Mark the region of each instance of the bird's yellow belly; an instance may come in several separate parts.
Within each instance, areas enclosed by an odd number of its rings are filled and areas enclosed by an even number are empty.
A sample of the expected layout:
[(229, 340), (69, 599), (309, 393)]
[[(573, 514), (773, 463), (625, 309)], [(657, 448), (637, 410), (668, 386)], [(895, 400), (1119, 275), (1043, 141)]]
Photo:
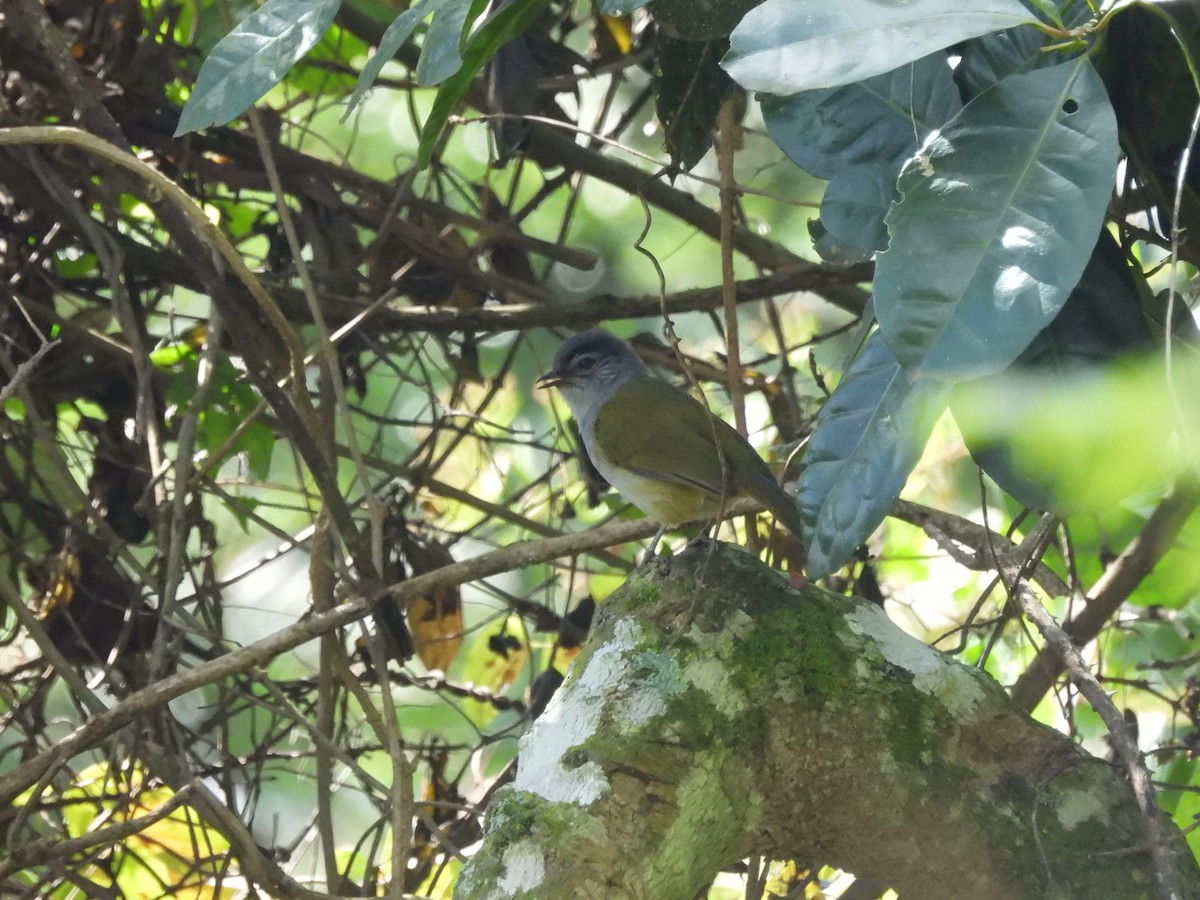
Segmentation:
[(667, 526), (672, 526), (717, 516), (722, 508), (718, 498), (697, 488), (650, 478), (627, 470), (617, 470), (605, 467), (600, 471), (627, 501), (632, 503), (653, 519)]

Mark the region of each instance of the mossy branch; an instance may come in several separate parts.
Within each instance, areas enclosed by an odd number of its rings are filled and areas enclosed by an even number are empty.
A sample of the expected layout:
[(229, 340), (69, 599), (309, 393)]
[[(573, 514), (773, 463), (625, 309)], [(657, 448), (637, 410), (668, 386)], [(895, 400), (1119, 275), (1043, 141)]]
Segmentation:
[[(876, 605), (811, 588), (800, 591), (735, 547), (703, 545), (639, 571), (603, 606), (586, 649), (559, 694), (523, 741), (517, 777), (490, 808), (483, 847), (463, 871), (456, 897), (691, 898), (722, 868), (752, 854), (836, 865), (908, 896), (925, 898), (1150, 897), (1155, 885), (1144, 820), (1121, 772), (1018, 711), (997, 683), (902, 633)], [(1200, 875), (1177, 830), (1164, 820), (1165, 849), (1187, 897), (1200, 897)]]

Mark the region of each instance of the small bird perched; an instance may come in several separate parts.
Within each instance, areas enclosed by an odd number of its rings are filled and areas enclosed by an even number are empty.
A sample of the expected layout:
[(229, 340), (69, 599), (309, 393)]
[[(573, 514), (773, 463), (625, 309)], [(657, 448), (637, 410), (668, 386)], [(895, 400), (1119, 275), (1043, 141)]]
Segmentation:
[(591, 330), (570, 337), (556, 352), (552, 370), (538, 378), (537, 387), (558, 387), (576, 420), (588, 455), (599, 472), (629, 501), (666, 528), (718, 516), (732, 499), (745, 496), (757, 500), (793, 533), (799, 536), (800, 518), (793, 499), (784, 492), (766, 464), (745, 438), (686, 392), (654, 376), (628, 343), (605, 331)]

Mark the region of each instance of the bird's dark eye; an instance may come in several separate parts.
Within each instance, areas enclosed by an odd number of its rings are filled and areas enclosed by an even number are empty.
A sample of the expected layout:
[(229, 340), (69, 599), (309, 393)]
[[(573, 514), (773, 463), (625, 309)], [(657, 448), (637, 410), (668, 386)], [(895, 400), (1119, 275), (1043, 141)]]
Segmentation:
[(578, 371), (583, 372), (588, 372), (595, 368), (599, 358), (595, 353), (584, 353), (577, 356), (573, 362), (573, 368)]

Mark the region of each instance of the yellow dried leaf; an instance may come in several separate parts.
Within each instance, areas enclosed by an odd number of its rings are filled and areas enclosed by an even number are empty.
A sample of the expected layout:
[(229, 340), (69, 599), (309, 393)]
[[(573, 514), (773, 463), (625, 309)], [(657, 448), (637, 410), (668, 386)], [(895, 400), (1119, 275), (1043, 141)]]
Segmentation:
[(456, 589), (446, 589), (427, 596), (417, 597), (408, 604), (406, 611), (408, 625), (418, 657), (427, 669), (447, 670), (455, 658), (463, 641), (463, 621), (461, 603)]

